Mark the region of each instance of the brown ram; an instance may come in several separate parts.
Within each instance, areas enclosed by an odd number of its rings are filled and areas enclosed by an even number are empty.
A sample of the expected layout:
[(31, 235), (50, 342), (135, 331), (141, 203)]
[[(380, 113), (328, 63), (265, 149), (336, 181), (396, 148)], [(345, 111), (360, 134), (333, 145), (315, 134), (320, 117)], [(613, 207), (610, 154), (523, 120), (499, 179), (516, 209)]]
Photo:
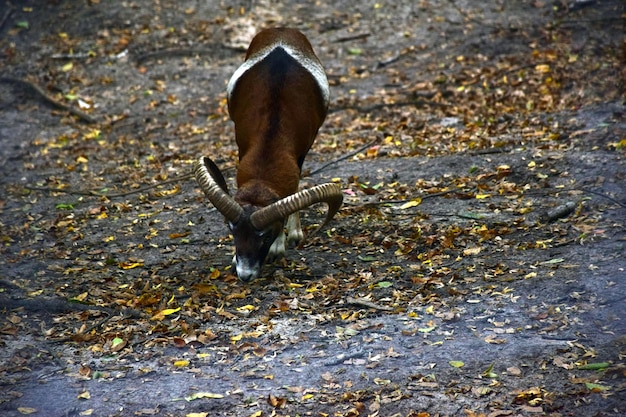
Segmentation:
[[(253, 39), (248, 49), (244, 63), (235, 71), (227, 86), (228, 109), (235, 126), (236, 141), (239, 151), (239, 165), (237, 173), (237, 191), (232, 198), (228, 192), (224, 178), (215, 164), (207, 157), (201, 157), (194, 163), (194, 172), (198, 183), (210, 201), (226, 219), (234, 237), (235, 253), (233, 262), (240, 280), (247, 281), (257, 278), (266, 259), (284, 255), (286, 243), (300, 242), (303, 238), (298, 211), (313, 204), (324, 202), (329, 206), (324, 225), (330, 221), (342, 204), (343, 195), (339, 186), (329, 182), (298, 192), (302, 164), (326, 116), (329, 100), (329, 87), (325, 72), (306, 37), (298, 30), (287, 28), (275, 28), (261, 31)], [(286, 219), (288, 234), (285, 240), (284, 228)]]

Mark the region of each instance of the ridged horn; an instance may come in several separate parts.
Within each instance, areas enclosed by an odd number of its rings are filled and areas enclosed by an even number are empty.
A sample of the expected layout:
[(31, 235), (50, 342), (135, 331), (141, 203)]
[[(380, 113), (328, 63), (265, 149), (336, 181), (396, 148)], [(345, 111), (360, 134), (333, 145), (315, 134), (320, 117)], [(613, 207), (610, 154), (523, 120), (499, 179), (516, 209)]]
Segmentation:
[(194, 162), (193, 171), (198, 184), (209, 200), (222, 215), (231, 223), (236, 223), (239, 219), (243, 212), (243, 208), (228, 194), (226, 183), (221, 173), (215, 164), (210, 158), (202, 156)]
[(328, 212), (325, 220), (321, 227), (325, 226), (332, 218), (340, 208), (343, 200), (343, 193), (338, 185), (331, 183), (325, 183), (296, 193), (258, 210), (251, 215), (250, 220), (253, 226), (258, 230), (262, 230), (271, 224), (286, 218), (290, 215), (314, 204), (323, 202), (328, 204)]

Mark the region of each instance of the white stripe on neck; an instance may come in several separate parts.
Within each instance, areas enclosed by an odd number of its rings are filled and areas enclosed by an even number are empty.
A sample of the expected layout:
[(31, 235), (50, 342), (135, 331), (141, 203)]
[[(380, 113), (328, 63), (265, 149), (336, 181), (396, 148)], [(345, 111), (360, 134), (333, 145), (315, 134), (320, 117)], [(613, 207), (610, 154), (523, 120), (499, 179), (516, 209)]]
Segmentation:
[(266, 48), (256, 52), (250, 57), (240, 66), (239, 66), (230, 79), (227, 86), (227, 95), (229, 100), (238, 80), (246, 72), (264, 59), (277, 48), (281, 48), (307, 70), (315, 79), (320, 89), (326, 107), (329, 103), (329, 84), (324, 69), (317, 59), (311, 57), (292, 47), (288, 44), (283, 43), (279, 41)]

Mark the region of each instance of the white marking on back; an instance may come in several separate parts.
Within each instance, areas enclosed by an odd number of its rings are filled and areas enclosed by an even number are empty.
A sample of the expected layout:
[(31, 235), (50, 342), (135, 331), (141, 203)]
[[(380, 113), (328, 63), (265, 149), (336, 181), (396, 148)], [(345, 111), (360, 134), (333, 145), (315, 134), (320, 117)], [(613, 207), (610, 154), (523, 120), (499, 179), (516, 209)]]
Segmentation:
[(239, 66), (230, 79), (227, 86), (227, 95), (229, 100), (239, 78), (258, 63), (262, 61), (272, 52), (277, 48), (281, 48), (307, 70), (315, 79), (319, 87), (323, 97), (325, 106), (328, 107), (330, 94), (328, 81), (323, 67), (319, 61), (315, 58), (305, 54), (298, 50), (291, 47), (291, 45), (278, 41), (270, 46), (255, 53), (250, 57), (240, 66)]

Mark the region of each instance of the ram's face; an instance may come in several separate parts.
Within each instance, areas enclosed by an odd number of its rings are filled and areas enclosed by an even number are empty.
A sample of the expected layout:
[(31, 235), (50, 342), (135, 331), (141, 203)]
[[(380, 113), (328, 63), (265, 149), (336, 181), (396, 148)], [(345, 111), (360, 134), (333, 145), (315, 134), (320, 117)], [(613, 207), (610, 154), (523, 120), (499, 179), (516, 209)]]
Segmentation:
[(237, 272), (238, 277), (245, 282), (252, 280), (258, 277), (265, 262), (271, 247), (283, 230), (283, 222), (274, 222), (269, 226), (262, 230), (256, 229), (250, 221), (250, 215), (253, 211), (249, 206), (244, 208), (244, 213), (236, 224), (228, 223), (233, 235), (235, 247), (235, 255), (233, 259), (233, 265)]

